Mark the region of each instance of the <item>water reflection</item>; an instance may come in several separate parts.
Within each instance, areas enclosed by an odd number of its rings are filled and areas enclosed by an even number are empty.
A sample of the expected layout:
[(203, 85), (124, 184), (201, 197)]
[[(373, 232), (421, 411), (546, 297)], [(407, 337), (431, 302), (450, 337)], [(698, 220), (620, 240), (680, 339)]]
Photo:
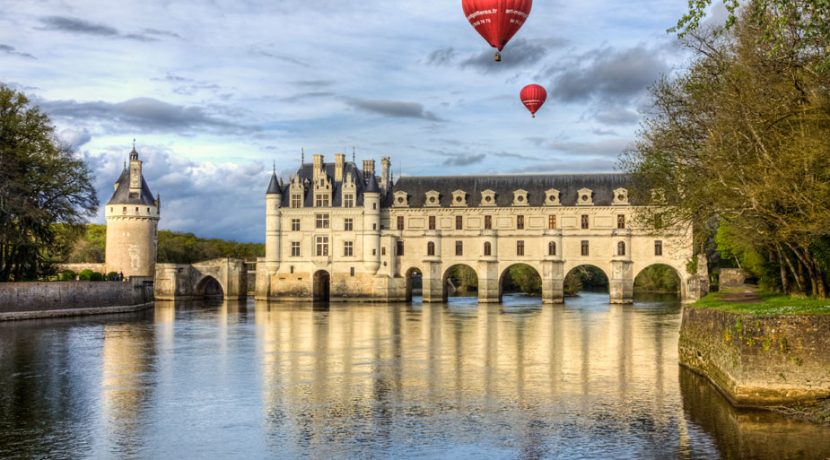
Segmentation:
[[(454, 298), (447, 304), (292, 305), (259, 303), (160, 303), (148, 314), (87, 320), (0, 324), (0, 387), (8, 390), (0, 393), (0, 457), (224, 457), (339, 458), (394, 457), (571, 458), (670, 457), (817, 456), (830, 447), (809, 439), (830, 439), (828, 429), (793, 424), (771, 414), (736, 413), (694, 377), (678, 372), (676, 347), (681, 307), (674, 301), (649, 301), (627, 306), (607, 304), (607, 295), (588, 293), (557, 306), (543, 305), (537, 299), (508, 295), (505, 305), (476, 305), (475, 299)], [(778, 442), (762, 442), (761, 434), (779, 433)]]

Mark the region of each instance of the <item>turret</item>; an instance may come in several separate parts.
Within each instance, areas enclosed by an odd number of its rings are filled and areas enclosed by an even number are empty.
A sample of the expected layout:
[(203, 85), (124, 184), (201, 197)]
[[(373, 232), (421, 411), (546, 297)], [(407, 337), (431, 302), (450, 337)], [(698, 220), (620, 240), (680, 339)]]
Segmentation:
[(266, 235), (265, 242), (266, 248), (265, 260), (269, 273), (273, 274), (279, 269), (280, 261), (281, 208), (282, 204), (282, 184), (275, 171), (272, 174), (266, 194)]
[[(367, 175), (367, 182), (363, 193), (364, 203), (364, 264), (367, 270), (374, 274), (380, 266), (380, 190), (375, 177), (373, 173)], [(364, 169), (364, 175), (368, 174)]]

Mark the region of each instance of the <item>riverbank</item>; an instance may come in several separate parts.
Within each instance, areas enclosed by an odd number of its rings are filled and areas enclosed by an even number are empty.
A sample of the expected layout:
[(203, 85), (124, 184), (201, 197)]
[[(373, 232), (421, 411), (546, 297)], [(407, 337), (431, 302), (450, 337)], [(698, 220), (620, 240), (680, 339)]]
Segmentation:
[(87, 281), (65, 282), (34, 282), (0, 283), (0, 321), (6, 321), (122, 313), (137, 311), (153, 306), (153, 297), (152, 278), (134, 278), (127, 282), (93, 282)]
[(772, 409), (820, 423), (827, 423), (830, 418), (830, 348), (830, 302), (811, 299), (796, 299), (759, 293), (752, 288), (739, 288), (725, 292), (711, 294), (700, 301), (684, 308), (679, 341), (679, 360), (682, 365), (708, 378), (735, 406)]

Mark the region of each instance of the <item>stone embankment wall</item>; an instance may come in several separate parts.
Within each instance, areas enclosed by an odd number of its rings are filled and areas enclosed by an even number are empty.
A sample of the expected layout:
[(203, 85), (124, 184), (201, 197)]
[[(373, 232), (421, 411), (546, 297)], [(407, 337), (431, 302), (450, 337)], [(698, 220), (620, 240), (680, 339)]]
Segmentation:
[(86, 281), (68, 282), (36, 282), (0, 283), (0, 320), (8, 320), (68, 316), (129, 311), (150, 305), (153, 300), (152, 278), (132, 278), (130, 282), (90, 282)]
[(692, 307), (684, 308), (679, 344), (679, 356), (681, 364), (707, 377), (737, 406), (750, 407), (761, 407), (830, 397), (830, 315), (801, 315), (759, 316)]

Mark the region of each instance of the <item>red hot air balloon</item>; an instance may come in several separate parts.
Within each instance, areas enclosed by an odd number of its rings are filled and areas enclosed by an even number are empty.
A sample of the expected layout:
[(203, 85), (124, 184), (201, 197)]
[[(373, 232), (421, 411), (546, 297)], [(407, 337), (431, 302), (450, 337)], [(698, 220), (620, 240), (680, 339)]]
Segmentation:
[(545, 88), (537, 84), (530, 84), (523, 88), (520, 93), (520, 97), (522, 102), (531, 113), (534, 119), (536, 113), (546, 101), (547, 95)]
[(490, 45), (498, 50), (495, 56), (495, 61), (502, 61), (500, 52), (508, 42), (518, 31), (522, 26), (531, 12), (532, 0), (462, 0), (462, 6), (467, 19), (476, 30)]

